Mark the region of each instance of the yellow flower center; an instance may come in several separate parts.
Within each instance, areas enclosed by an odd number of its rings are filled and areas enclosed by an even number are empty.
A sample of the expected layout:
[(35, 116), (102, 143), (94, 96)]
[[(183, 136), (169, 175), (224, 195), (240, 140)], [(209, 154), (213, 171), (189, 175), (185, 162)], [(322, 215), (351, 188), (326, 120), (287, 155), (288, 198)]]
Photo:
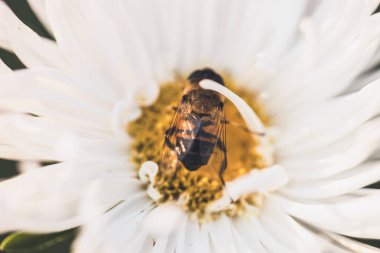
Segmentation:
[[(204, 166), (196, 171), (189, 171), (179, 162), (180, 168), (175, 176), (165, 173), (163, 163), (169, 161), (163, 161), (162, 152), (164, 145), (164, 133), (169, 128), (177, 106), (183, 94), (186, 82), (183, 78), (176, 81), (167, 83), (162, 86), (159, 97), (153, 105), (143, 108), (141, 117), (129, 124), (127, 131), (133, 139), (132, 146), (132, 158), (136, 168), (140, 168), (141, 164), (147, 161), (153, 161), (159, 165), (158, 173), (155, 178), (154, 187), (161, 195), (159, 202), (165, 202), (171, 200), (182, 200), (184, 209), (201, 219), (215, 217), (218, 213), (211, 214), (207, 213), (207, 208), (210, 203), (220, 198), (224, 187), (218, 176), (218, 168), (211, 166)], [(228, 165), (223, 177), (226, 183), (255, 169), (261, 169), (267, 167), (269, 162), (264, 156), (260, 155), (258, 148), (261, 137), (246, 130), (244, 121), (235, 107), (230, 101), (225, 101), (224, 107), (226, 118), (230, 123), (226, 123), (226, 143)], [(269, 120), (265, 117), (262, 107), (253, 93), (236, 85), (230, 80), (225, 78), (226, 87), (245, 100), (256, 113), (264, 124), (269, 124)], [(243, 212), (244, 207), (243, 202), (258, 206), (262, 201), (262, 195), (255, 193), (244, 197), (234, 202), (235, 208), (226, 212), (229, 216), (234, 216)]]

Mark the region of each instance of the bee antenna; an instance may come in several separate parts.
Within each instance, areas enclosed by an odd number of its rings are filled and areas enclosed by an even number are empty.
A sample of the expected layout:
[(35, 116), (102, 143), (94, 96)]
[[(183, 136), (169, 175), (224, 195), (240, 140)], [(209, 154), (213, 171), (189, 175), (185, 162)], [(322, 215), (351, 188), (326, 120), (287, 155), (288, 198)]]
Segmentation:
[(205, 79), (213, 80), (223, 86), (225, 85), (224, 82), (223, 78), (213, 70), (210, 68), (203, 68), (205, 69), (197, 70), (196, 70), (190, 74), (188, 78), (187, 78), (191, 84), (197, 84), (201, 81)]

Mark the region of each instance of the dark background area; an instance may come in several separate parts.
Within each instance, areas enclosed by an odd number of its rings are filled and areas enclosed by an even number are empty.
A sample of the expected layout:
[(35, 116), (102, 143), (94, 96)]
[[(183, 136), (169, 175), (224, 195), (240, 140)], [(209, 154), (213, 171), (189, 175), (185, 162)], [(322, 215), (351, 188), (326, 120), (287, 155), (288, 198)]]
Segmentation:
[[(5, 0), (5, 1), (22, 21), (30, 27), (40, 35), (47, 38), (53, 39), (49, 33), (41, 24), (38, 19), (33, 13), (30, 7), (25, 0)], [(14, 161), (0, 160), (0, 180), (8, 178), (17, 175), (17, 163)], [(25, 67), (15, 55), (7, 51), (0, 49), (0, 57), (10, 68), (15, 69), (21, 69)], [(361, 240), (361, 241), (375, 246), (380, 247), (380, 241), (370, 240)], [(380, 183), (369, 186), (371, 188), (380, 188)], [(55, 252), (59, 252), (65, 253), (68, 249), (67, 245), (62, 247), (66, 250), (61, 251), (59, 250)], [(0, 235), (0, 242), (4, 239), (5, 235)], [(376, 11), (380, 11), (380, 7), (379, 6)], [(377, 68), (380, 68), (380, 62), (377, 66)], [(379, 218), (380, 220), (380, 213)]]
[[(41, 36), (52, 39), (52, 37), (40, 22), (36, 16), (32, 11), (26, 0), (4, 0), (11, 8), (16, 15), (26, 24)], [(21, 69), (25, 68), (21, 61), (12, 53), (8, 51), (4, 50), (0, 48), (0, 57), (10, 68), (15, 70), (17, 69)], [(4, 160), (0, 160), (0, 178), (7, 178), (17, 174), (17, 166), (16, 162), (12, 161)]]

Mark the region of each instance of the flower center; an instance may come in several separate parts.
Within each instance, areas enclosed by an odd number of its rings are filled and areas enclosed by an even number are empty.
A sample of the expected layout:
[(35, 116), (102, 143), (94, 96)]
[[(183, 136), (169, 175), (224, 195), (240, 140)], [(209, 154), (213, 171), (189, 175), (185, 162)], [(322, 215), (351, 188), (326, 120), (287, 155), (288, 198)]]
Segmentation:
[[(233, 216), (243, 213), (247, 205), (255, 207), (261, 204), (263, 195), (253, 192), (240, 197), (232, 202), (226, 210), (208, 211), (210, 204), (222, 198), (225, 186), (220, 178), (219, 173), (221, 158), (212, 158), (209, 164), (192, 171), (179, 162), (175, 152), (168, 156), (163, 155), (163, 150), (168, 148), (163, 134), (173, 125), (173, 117), (180, 112), (178, 102), (183, 96), (187, 81), (182, 79), (162, 85), (159, 97), (153, 105), (142, 108), (142, 114), (139, 118), (128, 125), (128, 134), (133, 137), (132, 148), (132, 158), (138, 169), (145, 161), (151, 161), (158, 164), (158, 171), (150, 185), (157, 193), (156, 201), (160, 203), (171, 201), (177, 201), (184, 209), (200, 219), (214, 218), (224, 211), (227, 215)], [(261, 154), (261, 136), (249, 130), (237, 109), (229, 100), (223, 100), (225, 121), (216, 122), (225, 126), (225, 138), (223, 138), (228, 164), (222, 179), (228, 184), (238, 178), (249, 173), (253, 170), (260, 170), (273, 164), (272, 158)], [(245, 101), (256, 113), (265, 125), (269, 124), (269, 120), (265, 115), (262, 107), (252, 92), (238, 86), (231, 80), (227, 78), (224, 85)], [(176, 162), (176, 172), (168, 173), (167, 164)]]

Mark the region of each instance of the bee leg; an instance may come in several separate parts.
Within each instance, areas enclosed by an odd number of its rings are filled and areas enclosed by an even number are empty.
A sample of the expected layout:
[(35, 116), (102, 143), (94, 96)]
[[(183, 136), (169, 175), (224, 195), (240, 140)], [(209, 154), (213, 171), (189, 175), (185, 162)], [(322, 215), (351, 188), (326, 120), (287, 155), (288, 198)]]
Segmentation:
[(173, 151), (175, 151), (175, 145), (172, 143), (170, 141), (168, 137), (169, 136), (175, 131), (175, 127), (172, 127), (166, 130), (164, 135), (165, 137), (165, 145), (171, 149)]
[(170, 128), (166, 130), (164, 135), (167, 137), (168, 136), (174, 133), (174, 132), (176, 128), (177, 127), (170, 127)]
[(232, 122), (227, 120), (223, 120), (222, 123), (227, 124), (229, 124), (238, 128), (250, 134), (261, 136), (265, 136), (265, 133), (260, 132), (252, 131), (246, 127), (242, 125), (235, 122)]
[(223, 153), (223, 160), (219, 170), (219, 177), (223, 185), (225, 185), (225, 182), (223, 177), (224, 175), (224, 173), (227, 167), (227, 153), (226, 148), (221, 139), (218, 139), (217, 145), (219, 148)]

